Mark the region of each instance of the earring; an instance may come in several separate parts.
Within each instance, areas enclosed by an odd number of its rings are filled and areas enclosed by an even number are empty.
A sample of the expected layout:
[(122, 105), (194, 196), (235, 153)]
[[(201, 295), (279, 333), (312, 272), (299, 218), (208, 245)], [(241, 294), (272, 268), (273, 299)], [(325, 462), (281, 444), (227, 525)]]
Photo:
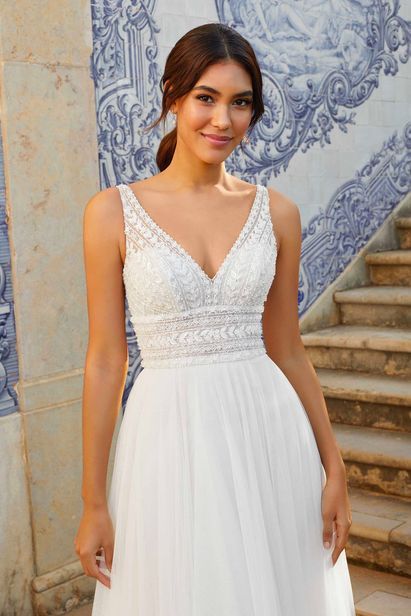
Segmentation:
[(174, 127), (176, 123), (176, 113), (175, 111), (171, 111), (172, 116), (171, 117), (171, 122)]
[(247, 135), (246, 135), (242, 138), (242, 142), (247, 143), (247, 145), (250, 141)]

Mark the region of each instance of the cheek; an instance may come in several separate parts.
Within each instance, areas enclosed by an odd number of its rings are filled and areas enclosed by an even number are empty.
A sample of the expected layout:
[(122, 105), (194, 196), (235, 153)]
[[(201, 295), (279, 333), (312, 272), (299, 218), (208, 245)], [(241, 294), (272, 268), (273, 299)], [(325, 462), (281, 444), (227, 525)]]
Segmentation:
[(209, 121), (210, 114), (208, 109), (197, 105), (193, 105), (192, 107), (186, 109), (184, 116), (184, 121), (193, 129), (197, 129), (199, 128)]
[(239, 113), (234, 116), (234, 120), (233, 121), (238, 132), (242, 132), (246, 131), (249, 126), (252, 117), (252, 113), (251, 112), (249, 113)]

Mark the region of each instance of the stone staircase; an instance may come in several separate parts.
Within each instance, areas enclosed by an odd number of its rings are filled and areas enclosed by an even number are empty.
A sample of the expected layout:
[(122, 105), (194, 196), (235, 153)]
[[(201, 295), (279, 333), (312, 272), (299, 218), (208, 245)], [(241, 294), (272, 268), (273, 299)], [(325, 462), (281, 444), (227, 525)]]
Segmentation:
[(411, 217), (394, 218), (400, 248), (366, 254), (365, 258), (371, 285), (334, 292), (333, 298), (339, 310), (339, 324), (303, 334), (302, 339), (320, 381), (333, 427), (346, 467), (353, 522), (346, 548), (358, 616), (407, 616), (411, 613), (411, 320)]

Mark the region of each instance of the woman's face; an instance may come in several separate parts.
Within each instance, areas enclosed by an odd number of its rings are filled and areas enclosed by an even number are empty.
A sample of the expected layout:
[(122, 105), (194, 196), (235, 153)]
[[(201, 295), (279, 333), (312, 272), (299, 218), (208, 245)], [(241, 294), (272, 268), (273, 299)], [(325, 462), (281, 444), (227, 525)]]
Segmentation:
[[(213, 163), (219, 163), (226, 159), (243, 138), (251, 121), (252, 113), (252, 83), (249, 74), (241, 65), (234, 61), (229, 60), (209, 66), (189, 93), (177, 100), (172, 110), (177, 112), (177, 149), (182, 145), (204, 162)], [(229, 137), (226, 141), (218, 140), (218, 137)], [(216, 136), (214, 140), (210, 135)]]

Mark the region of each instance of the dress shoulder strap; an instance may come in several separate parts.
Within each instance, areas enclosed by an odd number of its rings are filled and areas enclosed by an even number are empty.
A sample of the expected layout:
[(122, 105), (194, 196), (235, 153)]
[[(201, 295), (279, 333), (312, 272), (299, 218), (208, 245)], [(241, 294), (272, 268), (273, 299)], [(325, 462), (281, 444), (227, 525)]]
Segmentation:
[(273, 243), (276, 251), (278, 250), (277, 240), (276, 235), (274, 230), (274, 226), (271, 213), (270, 202), (270, 195), (267, 187), (263, 186), (264, 191), (262, 203), (262, 215), (263, 223), (262, 227), (265, 234), (269, 241)]
[(121, 183), (116, 186), (120, 194), (121, 204), (122, 202), (123, 215), (125, 224), (128, 223), (131, 218), (132, 214), (132, 204), (128, 197), (127, 185)]
[(125, 184), (121, 183), (115, 186), (119, 190), (123, 214), (124, 227), (124, 232), (126, 239), (126, 250), (129, 252), (135, 252), (137, 248), (141, 248), (142, 242), (142, 234), (141, 234), (139, 217), (134, 203), (130, 195), (130, 188)]

